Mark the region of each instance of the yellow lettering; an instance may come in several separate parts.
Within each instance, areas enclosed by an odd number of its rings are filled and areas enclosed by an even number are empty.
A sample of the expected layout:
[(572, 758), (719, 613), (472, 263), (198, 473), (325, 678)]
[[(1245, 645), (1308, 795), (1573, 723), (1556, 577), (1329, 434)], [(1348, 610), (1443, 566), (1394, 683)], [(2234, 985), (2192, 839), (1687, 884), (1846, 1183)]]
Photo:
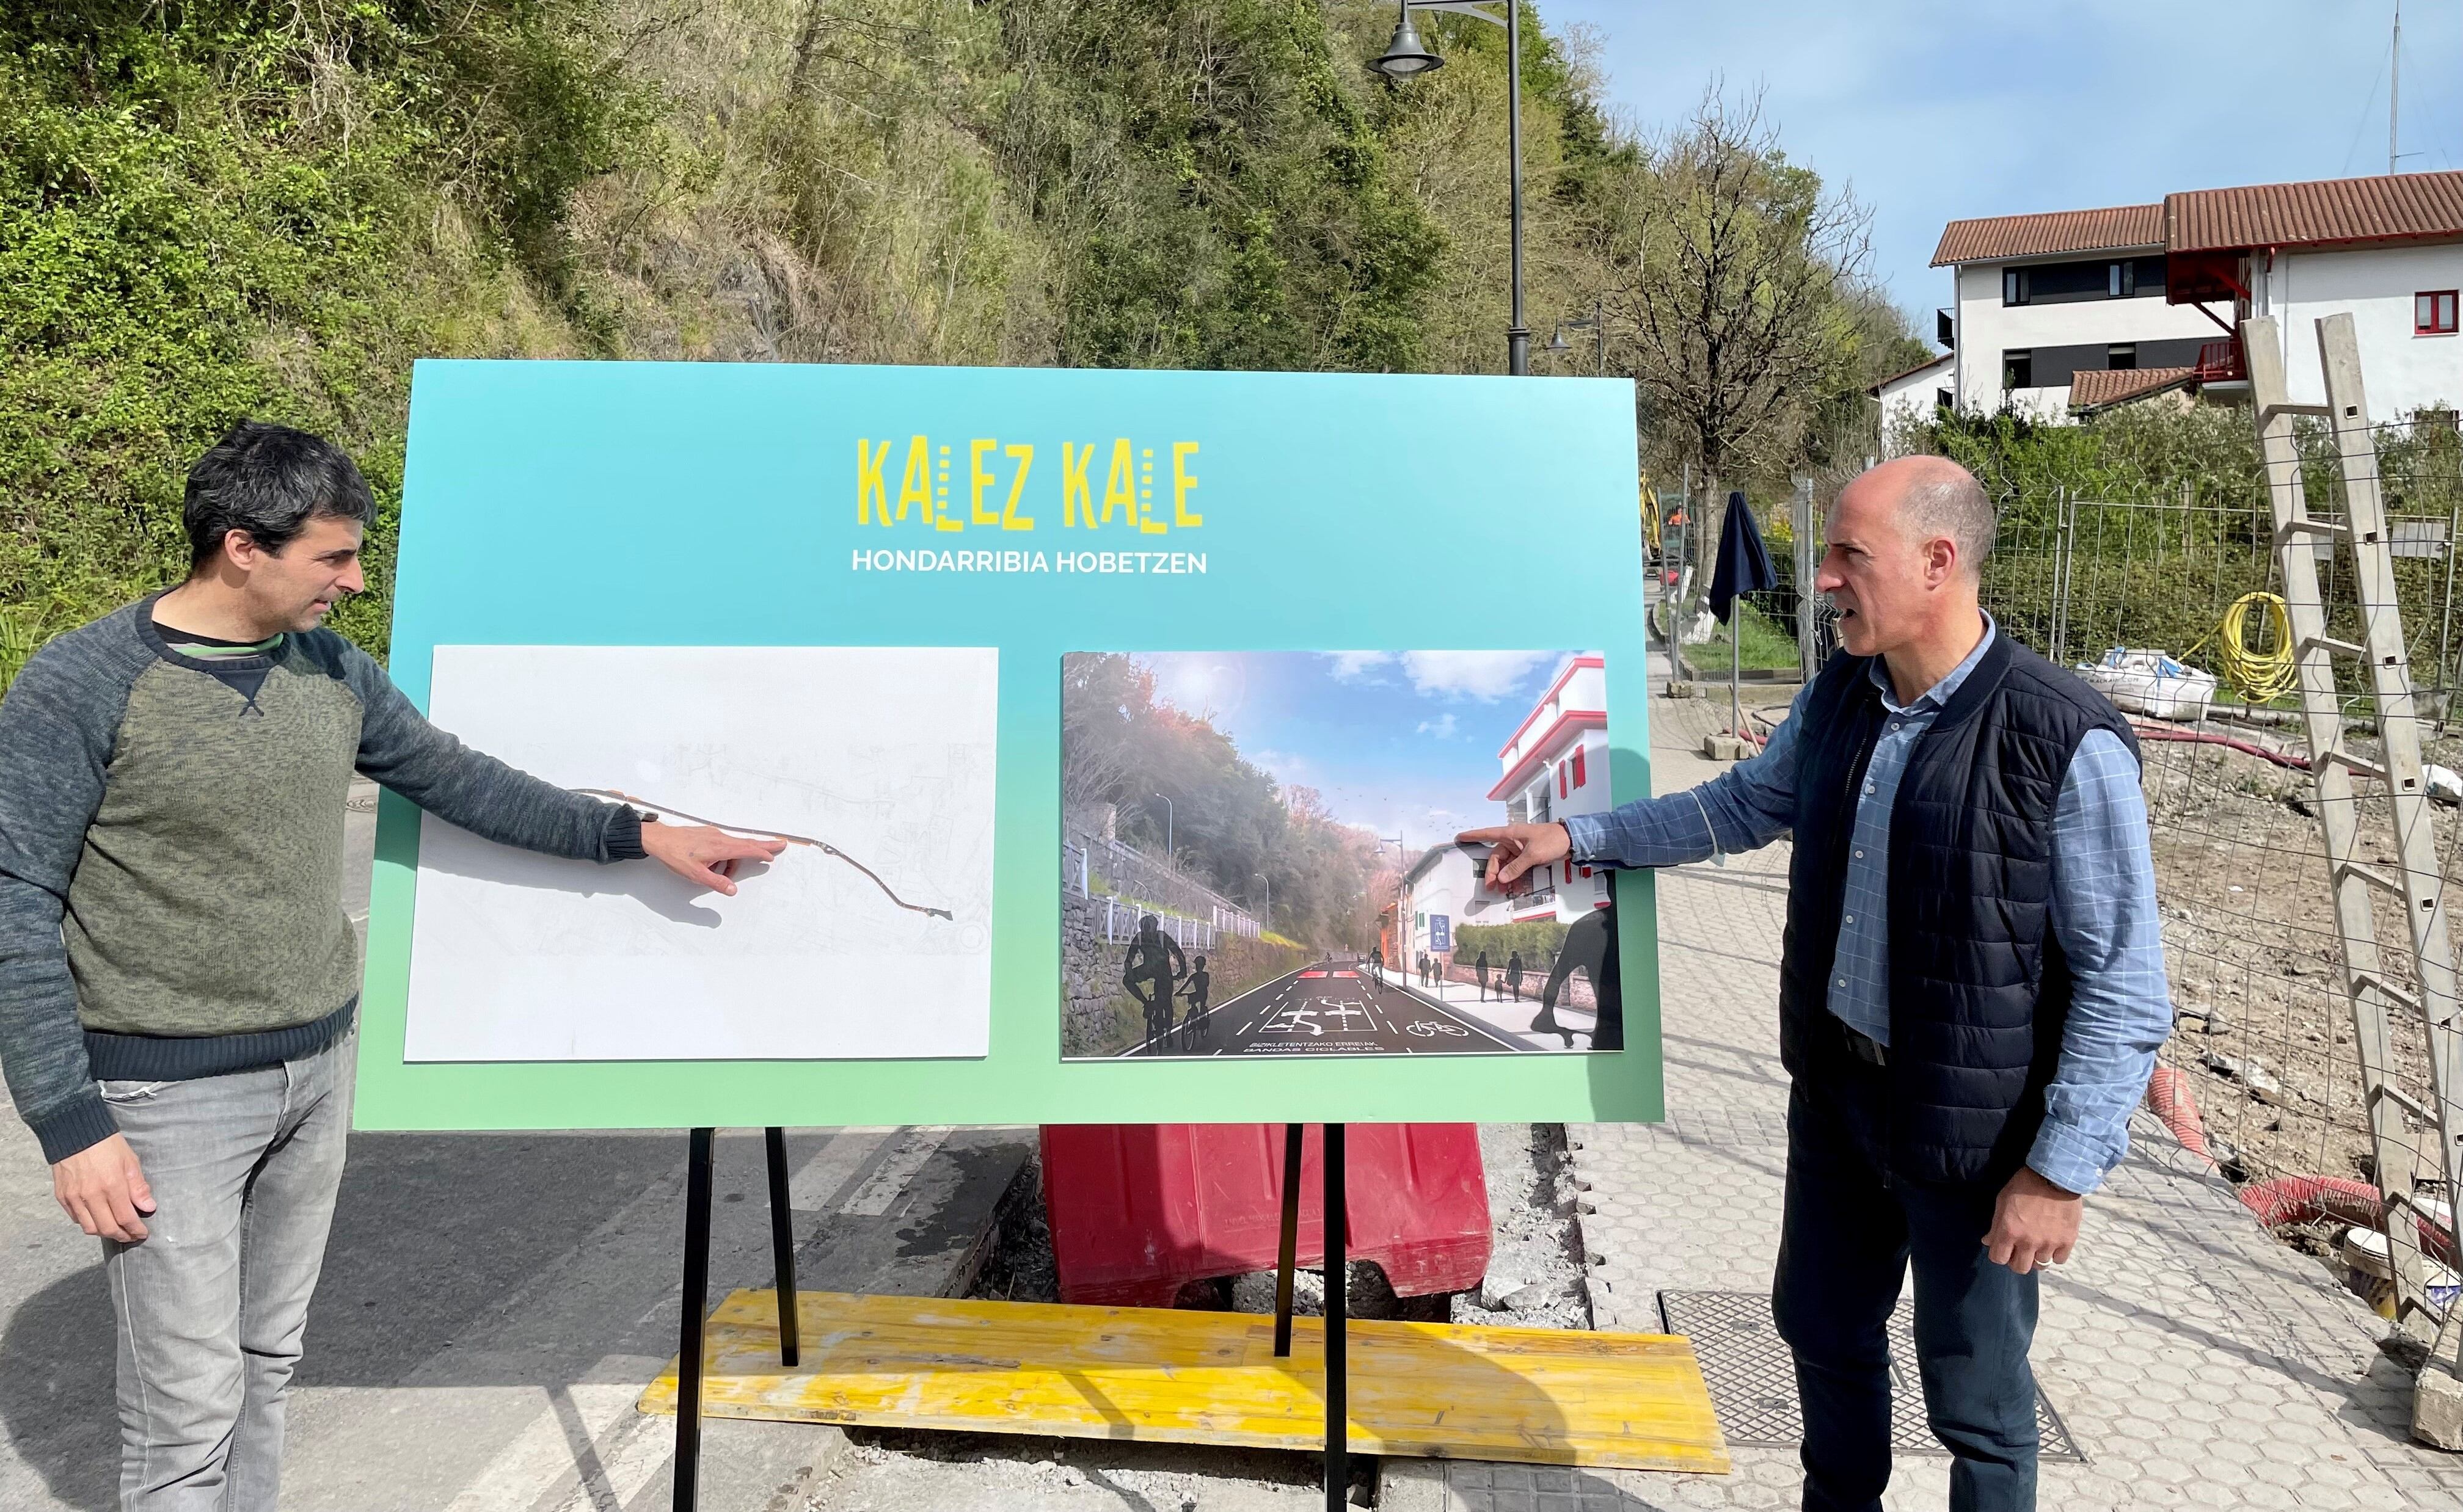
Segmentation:
[(884, 439), (875, 453), (868, 440), (859, 438), (859, 525), (869, 523), (874, 501), (878, 501), (880, 523), (885, 527), (893, 524), (885, 487), (884, 469), (891, 443)]
[(905, 520), (910, 503), (919, 507), (919, 518), (929, 523), (934, 513), (928, 438), (919, 434), (911, 438), (904, 471), (896, 517), (901, 524)]
[(1063, 442), (1063, 464), (1064, 527), (1077, 526), (1081, 500), (1085, 526), (1092, 529), (1097, 523), (1088, 473), (1094, 452), (1093, 443), (1079, 450), (1072, 443)]
[(1185, 460), (1197, 453), (1200, 444), (1192, 442), (1176, 442), (1172, 447), (1174, 504), (1174, 525), (1186, 528), (1203, 526), (1203, 516), (1188, 512), (1185, 507), (1188, 494), (1199, 486), (1199, 480), (1185, 467)]
[(1033, 517), (1018, 515), (1017, 509), (1032, 464), (1035, 449), (1031, 443), (1005, 446), (1005, 453), (1018, 463), (1000, 522), (1003, 530), (1031, 531), (1036, 524)]
[(998, 516), (987, 513), (984, 507), (984, 494), (997, 481), (983, 465), (984, 455), (999, 446), (995, 439), (974, 439), (970, 443), (970, 519), (974, 525), (993, 526), (1001, 523)]
[(1125, 522), (1133, 529), (1140, 524), (1136, 494), (1136, 481), (1130, 442), (1125, 438), (1118, 438), (1115, 443), (1109, 468), (1101, 522), (1105, 525), (1111, 524), (1116, 504), (1121, 508)]

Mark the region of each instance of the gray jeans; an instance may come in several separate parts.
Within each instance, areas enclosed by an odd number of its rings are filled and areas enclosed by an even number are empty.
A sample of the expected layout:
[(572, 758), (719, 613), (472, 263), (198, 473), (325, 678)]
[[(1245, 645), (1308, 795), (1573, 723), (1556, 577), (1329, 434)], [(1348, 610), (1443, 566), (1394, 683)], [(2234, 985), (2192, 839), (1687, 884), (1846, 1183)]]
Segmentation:
[(120, 1504), (124, 1512), (273, 1512), (278, 1496), (286, 1393), (300, 1353), (308, 1306), (319, 1273), (343, 1167), (354, 1084), (356, 1030), (320, 1051), (275, 1067), (188, 1081), (100, 1083), (101, 1091), (140, 1162), (156, 1202), (145, 1242), (103, 1244), (118, 1328), (118, 1405), (121, 1430)]

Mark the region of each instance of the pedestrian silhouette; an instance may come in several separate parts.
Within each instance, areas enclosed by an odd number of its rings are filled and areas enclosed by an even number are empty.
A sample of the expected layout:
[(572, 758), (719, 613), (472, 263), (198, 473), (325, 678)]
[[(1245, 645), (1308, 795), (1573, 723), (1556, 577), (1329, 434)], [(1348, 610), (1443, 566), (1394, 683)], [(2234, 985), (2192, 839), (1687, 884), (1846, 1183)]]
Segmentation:
[(1485, 1002), (1489, 996), (1491, 964), (1487, 952), (1483, 948), (1477, 956), (1474, 967), (1478, 982), (1478, 1001)]
[(1574, 1033), (1559, 1024), (1553, 1013), (1561, 992), (1576, 969), (1585, 972), (1592, 985), (1597, 1013), (1590, 1048), (1595, 1050), (1622, 1049), (1621, 988), (1615, 962), (1615, 915), (1612, 907), (1595, 909), (1570, 926), (1541, 993), (1542, 1007), (1530, 1026), (1533, 1033), (1560, 1035), (1567, 1049), (1573, 1048)]
[(1143, 1007), (1148, 1042), (1156, 1045), (1173, 1027), (1173, 990), (1185, 968), (1185, 960), (1177, 942), (1161, 933), (1158, 917), (1152, 914), (1142, 916), (1137, 933), (1123, 956), (1123, 982), (1129, 993)]
[(1510, 954), (1505, 970), (1505, 980), (1508, 992), (1513, 999), (1518, 1001), (1524, 967), (1517, 949)]

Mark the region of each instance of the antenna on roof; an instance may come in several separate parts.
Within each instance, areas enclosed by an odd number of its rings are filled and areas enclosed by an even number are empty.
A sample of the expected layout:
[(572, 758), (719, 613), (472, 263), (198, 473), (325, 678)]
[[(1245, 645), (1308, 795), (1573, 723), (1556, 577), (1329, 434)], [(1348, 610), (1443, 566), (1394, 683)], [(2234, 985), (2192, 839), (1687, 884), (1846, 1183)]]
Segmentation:
[(2388, 175), (2395, 175), (2400, 155), (2398, 149), (2400, 74), (2401, 11), (2400, 0), (2395, 0), (2390, 62)]

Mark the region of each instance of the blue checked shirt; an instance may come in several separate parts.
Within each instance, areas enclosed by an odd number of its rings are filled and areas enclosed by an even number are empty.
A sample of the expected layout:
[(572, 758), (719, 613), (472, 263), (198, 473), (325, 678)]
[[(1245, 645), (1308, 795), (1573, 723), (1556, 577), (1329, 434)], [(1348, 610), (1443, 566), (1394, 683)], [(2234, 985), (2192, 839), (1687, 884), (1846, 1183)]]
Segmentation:
[[(2045, 1178), (2073, 1193), (2090, 1193), (2127, 1151), (2127, 1123), (2173, 1022), (2160, 936), (2147, 818), (2136, 763), (2116, 735), (2096, 729), (2080, 742), (2053, 815), (2052, 929), (2073, 974), (2073, 1001), (2054, 1078), (2046, 1091), (2047, 1116), (2027, 1163)], [(1871, 669), (1888, 717), (1867, 766), (1853, 828), (1829, 1010), (1885, 1046), (1889, 1033), (1886, 886), (1890, 821), (1896, 791), (1913, 747), (1998, 634), (1988, 617), (1984, 637), (1967, 659), (1912, 703), (1900, 704), (1878, 659)], [(1764, 846), (1794, 827), (1798, 703), (1760, 753), (1697, 788), (1565, 821), (1576, 859), (1632, 867), (1664, 867)]]

